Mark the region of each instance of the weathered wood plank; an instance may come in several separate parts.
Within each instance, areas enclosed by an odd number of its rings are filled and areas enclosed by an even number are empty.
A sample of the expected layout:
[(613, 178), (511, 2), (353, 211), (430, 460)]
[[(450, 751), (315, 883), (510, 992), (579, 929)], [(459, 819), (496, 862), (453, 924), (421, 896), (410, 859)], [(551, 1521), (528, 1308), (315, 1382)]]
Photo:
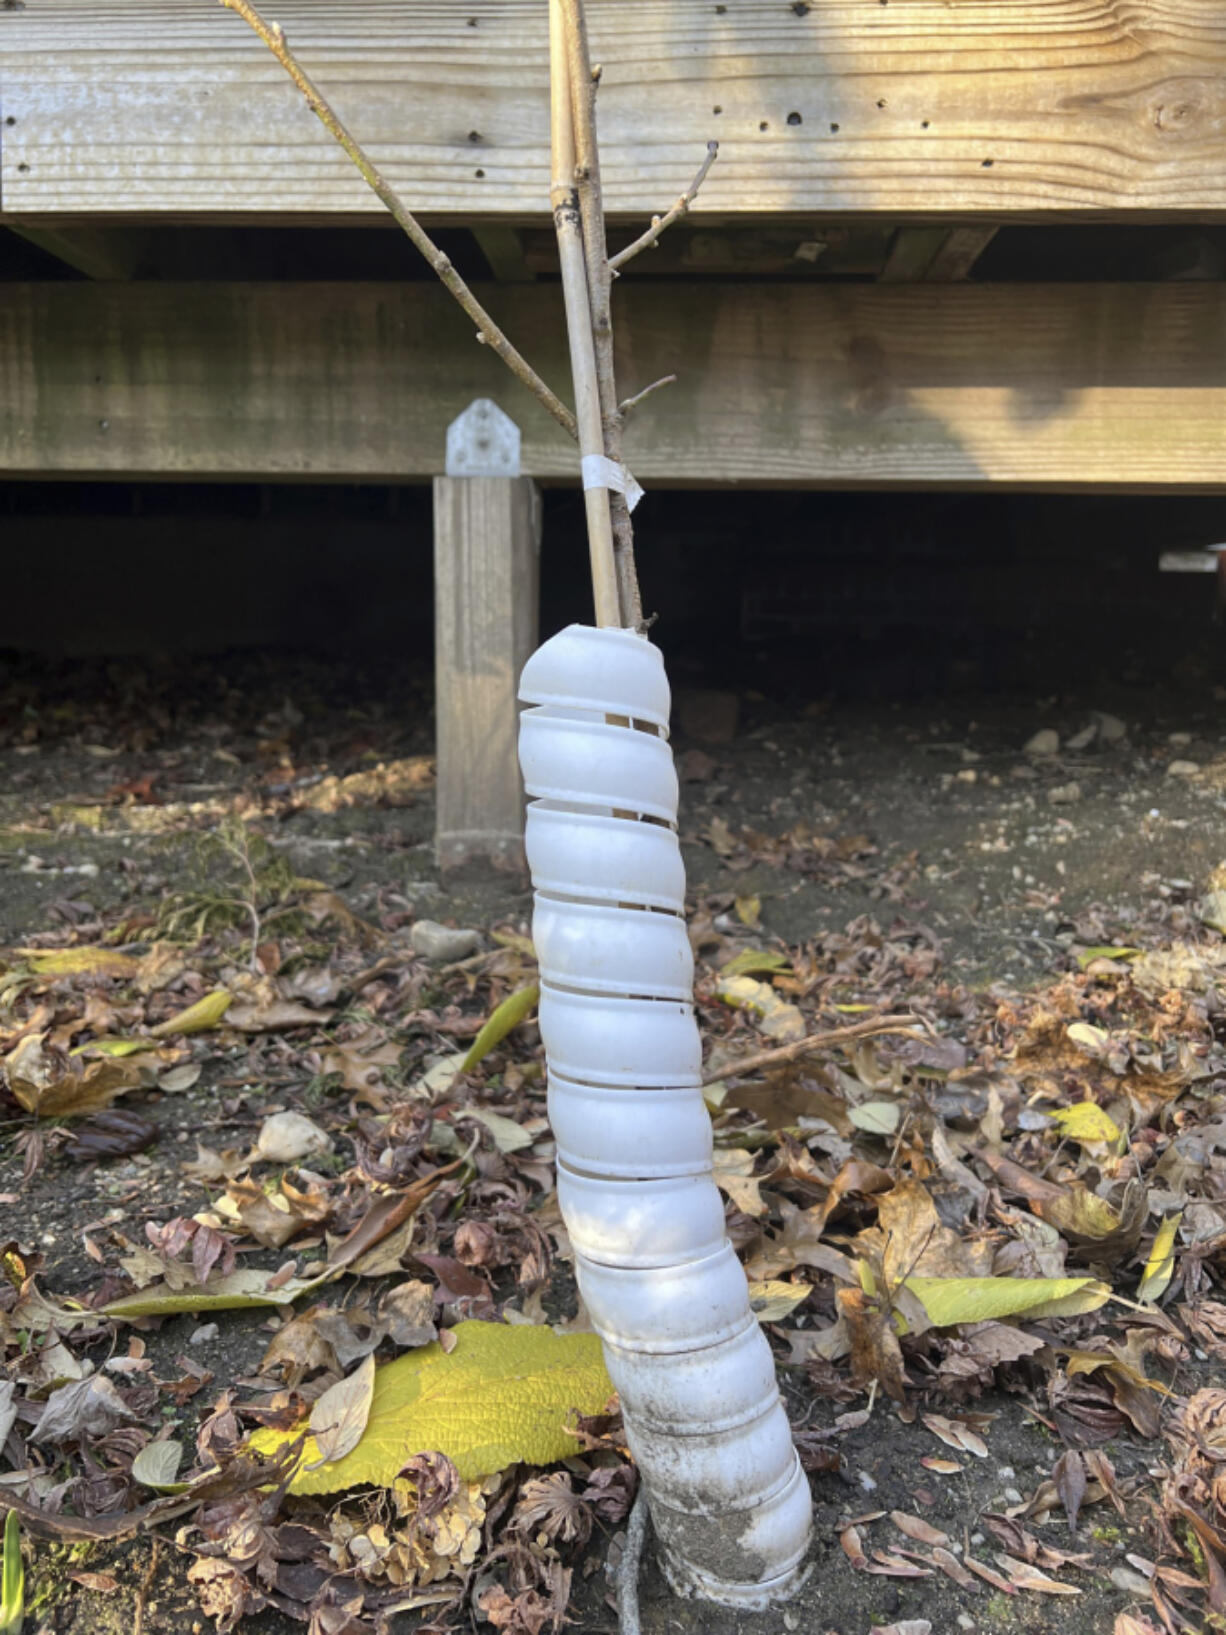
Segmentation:
[(949, 231), (940, 249), (929, 264), (923, 275), (928, 282), (959, 282), (968, 278), (976, 263), (991, 243), (998, 229), (995, 225), (986, 225), (954, 228)]
[(922, 281), (944, 245), (949, 232), (943, 227), (914, 227), (904, 226), (896, 232), (880, 277), (883, 283), (905, 283)]
[(524, 477), (435, 478), (435, 617), (437, 760), (436, 850), (440, 868), (449, 869), (482, 862), (513, 870), (523, 869), (524, 798), (517, 757), (519, 674), (537, 643), (540, 527), (540, 497), (534, 481)]
[[(614, 216), (645, 216), (674, 199), (712, 135), (723, 149), (696, 209), (722, 214), (883, 212), (921, 218), (1010, 213), (1226, 215), (1226, 8), (1217, 0), (914, 0), (889, 5), (880, 0), (735, 0), (590, 0), (593, 53), (604, 64), (601, 122), (607, 204)], [(19, 214), (332, 217), (380, 210), (260, 43), (214, 0), (41, 0), (0, 13), (2, 209)], [(547, 209), (547, 16), (539, 0), (280, 0), (276, 13), (302, 58), (414, 208), (434, 217), (542, 217)]]
[(496, 222), (483, 222), (474, 227), (473, 232), (478, 246), (487, 261), (491, 275), (500, 283), (531, 283), (536, 276), (527, 265), (521, 235), (517, 228)]
[[(644, 485), (1019, 486), (1226, 489), (1226, 288), (1220, 284), (1104, 285), (841, 285), (633, 284), (618, 288), (619, 381), (627, 395), (668, 371), (680, 382), (651, 396), (630, 423), (627, 458)], [(574, 481), (577, 457), (556, 425), (480, 345), (448, 294), (434, 285), (210, 284), (10, 284), (0, 308), (0, 472), (396, 480), (428, 477), (442, 468), (446, 425), (477, 396), (493, 397), (522, 426), (525, 473)], [(547, 379), (564, 391), (568, 368), (556, 285), (486, 286), (482, 296)]]

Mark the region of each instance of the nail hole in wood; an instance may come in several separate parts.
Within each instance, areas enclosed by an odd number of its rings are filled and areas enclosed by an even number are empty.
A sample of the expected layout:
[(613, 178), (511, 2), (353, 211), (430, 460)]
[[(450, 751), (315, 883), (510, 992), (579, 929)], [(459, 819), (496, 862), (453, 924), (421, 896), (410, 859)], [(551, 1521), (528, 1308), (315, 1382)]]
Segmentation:
[(787, 124), (790, 126), (800, 126), (803, 122), (802, 115), (797, 111), (790, 111), (787, 116)]

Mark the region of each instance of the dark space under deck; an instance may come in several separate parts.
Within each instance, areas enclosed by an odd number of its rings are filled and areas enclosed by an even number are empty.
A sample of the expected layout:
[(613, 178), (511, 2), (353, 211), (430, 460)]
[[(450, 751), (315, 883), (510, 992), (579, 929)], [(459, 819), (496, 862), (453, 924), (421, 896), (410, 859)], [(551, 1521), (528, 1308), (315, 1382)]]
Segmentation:
[[(1161, 552), (1202, 550), (1226, 539), (1226, 502), (1213, 497), (803, 493), (649, 493), (636, 515), (643, 594), (676, 684), (752, 687), (788, 706), (824, 697), (894, 703), (943, 694), (1098, 686), (1114, 691), (1210, 674), (1219, 645), (1214, 580), (1208, 575), (1158, 573)], [(257, 647), (429, 668), (432, 615), (431, 493), (421, 487), (80, 483), (0, 484), (0, 531), (5, 567), (0, 649), (31, 656), (205, 654)], [(545, 493), (541, 635), (591, 614), (580, 495), (555, 488)]]
[[(650, 494), (638, 514), (643, 584), (685, 722), (695, 688), (735, 695), (734, 736), (705, 742), (679, 723), (674, 741), (683, 759), (682, 826), (695, 905), (760, 893), (763, 929), (795, 942), (865, 915), (922, 921), (943, 946), (951, 980), (1026, 979), (1047, 970), (1073, 920), (1118, 940), (1147, 905), (1190, 897), (1223, 855), (1222, 633), (1212, 575), (1158, 573), (1160, 551), (1204, 548), (1226, 535), (1221, 502), (1214, 499), (712, 494)], [(12, 484), (0, 491), (6, 557), (0, 767), (6, 798), (0, 869), (0, 940), (43, 926), (53, 900), (99, 905), (167, 873), (189, 836), (95, 833), (46, 819), (52, 805), (104, 800), (152, 775), (158, 802), (245, 799), (433, 751), (430, 502), (423, 489)], [(428, 790), (401, 807), (279, 813), (266, 827), (302, 871), (341, 887), (360, 912), (390, 901), (460, 923), (526, 917), (528, 897), (508, 881), (439, 883), (432, 856), (433, 800)], [(542, 633), (590, 615), (578, 495), (546, 494)], [(799, 826), (839, 843), (850, 862), (812, 874), (756, 864), (754, 848)], [(1097, 710), (1119, 717), (1125, 740), (1067, 748)], [(1022, 746), (1043, 726), (1061, 735), (1058, 757), (1028, 759)], [(715, 817), (746, 841), (728, 858), (710, 844)], [(17, 832), (36, 813), (41, 832)]]

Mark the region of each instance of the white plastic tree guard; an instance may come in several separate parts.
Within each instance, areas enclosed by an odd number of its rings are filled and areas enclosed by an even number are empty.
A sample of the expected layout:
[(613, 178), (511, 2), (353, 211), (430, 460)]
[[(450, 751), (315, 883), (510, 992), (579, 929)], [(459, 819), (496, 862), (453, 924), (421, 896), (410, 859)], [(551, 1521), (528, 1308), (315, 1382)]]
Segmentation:
[(811, 1500), (778, 1391), (770, 1348), (751, 1311), (745, 1275), (725, 1234), (723, 1204), (711, 1173), (712, 1132), (701, 1090), (701, 1046), (692, 1003), (693, 961), (683, 916), (685, 879), (676, 831), (678, 786), (667, 736), (670, 696), (660, 651), (633, 631), (574, 625), (540, 647), (522, 671), (520, 755), (527, 795), (526, 848), (536, 893), (533, 929), (541, 976), (540, 1024), (547, 1054), (549, 1113), (557, 1144), (559, 1201), (576, 1255), (578, 1282), (621, 1398), (629, 1444), (645, 1486), (665, 1571), (675, 1591), (749, 1609), (788, 1597), (801, 1581), (811, 1528)]

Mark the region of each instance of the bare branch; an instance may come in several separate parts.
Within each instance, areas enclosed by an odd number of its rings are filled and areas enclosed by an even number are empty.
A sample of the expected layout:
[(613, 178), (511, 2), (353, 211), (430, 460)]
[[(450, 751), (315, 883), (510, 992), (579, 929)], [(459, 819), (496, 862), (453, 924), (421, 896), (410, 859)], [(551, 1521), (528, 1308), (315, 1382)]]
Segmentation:
[(712, 139), (708, 143), (706, 156), (689, 189), (681, 195), (669, 210), (662, 216), (654, 217), (651, 226), (637, 239), (609, 260), (609, 266), (615, 272), (644, 250), (654, 246), (664, 231), (674, 222), (688, 212), (718, 154), (718, 142)]
[(220, 0), (221, 4), (241, 17), (268, 47), (306, 98), (307, 105), (346, 153), (361, 175), (475, 324), (479, 341), (489, 346), (574, 440), (578, 438), (576, 418), (507, 338), (442, 251), (435, 244), (339, 118), (291, 51), (280, 24), (266, 22), (249, 0)]
[(784, 1065), (830, 1047), (883, 1034), (900, 1034), (908, 1037), (923, 1038), (915, 1029), (928, 1027), (923, 1018), (908, 1014), (896, 1014), (870, 1019), (840, 1028), (814, 1034), (788, 1044), (749, 1055), (739, 1060), (728, 1062), (716, 1070), (705, 1072), (702, 1081), (704, 1085), (742, 1076), (769, 1067)]
[[(615, 379), (611, 301), (612, 273), (608, 262), (595, 110), (600, 71), (591, 67), (583, 0), (561, 0), (574, 136), (574, 178), (581, 219), (604, 453), (616, 464), (622, 464), (622, 424)], [(609, 498), (614, 556), (622, 624), (629, 629), (641, 627), (642, 607), (634, 556), (633, 525), (624, 495), (611, 491)]]
[[(566, 0), (549, 0), (550, 56), (551, 201), (559, 253), (582, 460), (606, 454), (585, 250), (576, 180), (577, 171), (573, 104), (576, 96), (586, 100), (588, 87), (572, 88), (568, 55)], [(585, 477), (584, 493), (596, 618), (600, 627), (622, 627), (623, 620), (610, 506), (611, 493), (606, 486), (589, 485)]]
[(676, 382), (678, 378), (676, 374), (669, 374), (655, 381), (636, 394), (622, 401), (618, 406), (618, 413), (624, 421), (635, 408), (656, 391)]

